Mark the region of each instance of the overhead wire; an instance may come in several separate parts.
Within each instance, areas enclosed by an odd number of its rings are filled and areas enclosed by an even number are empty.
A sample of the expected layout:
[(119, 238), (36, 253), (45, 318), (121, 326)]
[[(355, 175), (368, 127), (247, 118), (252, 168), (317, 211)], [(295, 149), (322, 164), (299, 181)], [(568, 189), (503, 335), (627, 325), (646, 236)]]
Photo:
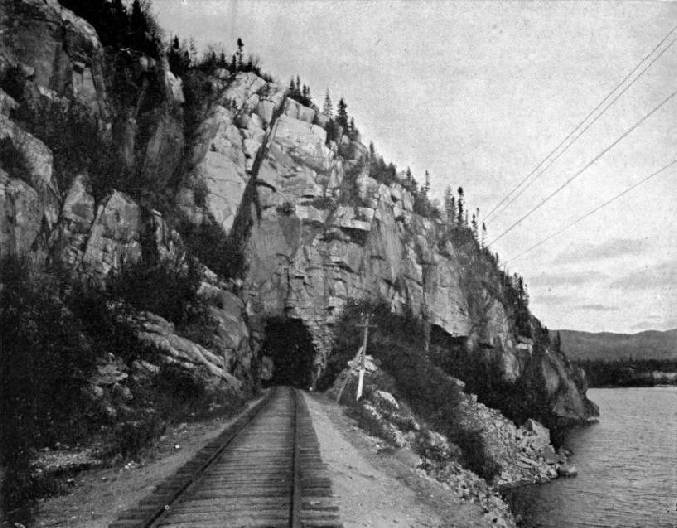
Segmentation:
[(576, 225), (617, 200), (626, 194), (658, 175), (665, 171), (677, 163), (677, 158), (658, 170), (627, 188), (609, 200), (598, 206), (568, 225), (535, 244), (530, 247), (517, 256), (507, 261), (505, 264), (506, 265), (517, 260)]
[(677, 41), (675, 38), (668, 46), (643, 69), (639, 76), (634, 79), (599, 113), (562, 151), (558, 153), (556, 157), (552, 158), (544, 168), (527, 184), (500, 210), (493, 217), (494, 220), (516, 200), (556, 161), (605, 113), (641, 76), (653, 64)]
[(677, 24), (666, 35), (608, 94), (602, 100), (594, 109), (590, 111), (562, 141), (526, 176), (487, 214), (484, 221), (490, 221), (493, 213), (498, 209), (533, 175), (546, 163), (548, 163), (534, 179), (529, 183), (511, 200), (494, 215), (494, 219), (504, 211), (537, 179), (558, 159), (630, 88), (677, 40), (673, 39), (616, 97), (561, 151), (557, 156), (548, 162), (550, 158), (578, 132), (583, 126), (609, 99), (623, 84), (639, 70), (642, 66), (670, 37), (677, 29)]
[(514, 229), (552, 198), (582, 174), (613, 148), (666, 104), (677, 94), (677, 90), (672, 93), (623, 133), (613, 142), (598, 154), (594, 158), (556, 189), (547, 196), (534, 207), (521, 217), (508, 228), (490, 242), (487, 247), (492, 245)]

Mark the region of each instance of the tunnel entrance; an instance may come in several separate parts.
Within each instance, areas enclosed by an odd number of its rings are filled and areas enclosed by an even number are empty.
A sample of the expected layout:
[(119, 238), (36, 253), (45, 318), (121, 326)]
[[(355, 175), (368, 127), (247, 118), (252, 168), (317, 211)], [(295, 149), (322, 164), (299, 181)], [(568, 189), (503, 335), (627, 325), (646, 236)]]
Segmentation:
[(268, 357), (272, 364), (272, 374), (270, 378), (262, 381), (263, 386), (282, 385), (288, 385), (304, 389), (308, 389), (313, 384), (313, 367), (316, 354), (311, 335), (304, 323), (295, 319), (273, 318), (267, 321), (265, 334), (266, 336), (261, 351), (262, 357)]

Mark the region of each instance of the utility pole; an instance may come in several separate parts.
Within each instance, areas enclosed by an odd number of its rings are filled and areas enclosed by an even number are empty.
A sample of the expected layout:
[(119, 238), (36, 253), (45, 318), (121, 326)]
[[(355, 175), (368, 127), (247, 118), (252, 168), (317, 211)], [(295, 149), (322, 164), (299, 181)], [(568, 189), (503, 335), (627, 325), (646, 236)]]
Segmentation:
[(426, 357), (429, 357), (430, 344), (431, 334), (430, 313), (428, 305), (426, 292), (430, 271), (431, 263), (422, 263), (422, 289), (423, 289), (421, 313), (424, 325), (424, 353)]
[(356, 399), (358, 400), (362, 397), (364, 376), (366, 361), (366, 356), (368, 340), (368, 332), (369, 328), (376, 328), (376, 325), (370, 325), (369, 322), (370, 315), (367, 313), (363, 324), (355, 325), (359, 328), (363, 328), (363, 342), (359, 352), (360, 356), (360, 366), (358, 378), (358, 385)]

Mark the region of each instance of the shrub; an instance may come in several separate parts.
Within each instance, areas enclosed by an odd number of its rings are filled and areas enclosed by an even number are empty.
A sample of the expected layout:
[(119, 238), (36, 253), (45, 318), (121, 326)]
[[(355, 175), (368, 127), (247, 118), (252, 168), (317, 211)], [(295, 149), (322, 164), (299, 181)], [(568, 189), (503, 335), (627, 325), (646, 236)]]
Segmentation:
[(385, 429), (383, 424), (379, 418), (374, 414), (372, 410), (361, 405), (353, 405), (347, 409), (346, 414), (357, 422), (357, 426), (368, 434), (386, 441), (390, 444), (394, 444), (394, 440), (391, 434)]
[[(356, 331), (355, 324), (361, 323), (365, 314), (370, 314), (370, 322), (378, 326), (371, 333), (368, 353), (373, 355), (387, 375), (385, 379), (394, 384), (387, 387), (401, 402), (405, 402), (434, 429), (443, 434), (463, 451), (464, 466), (491, 480), (497, 470), (486, 453), (481, 431), (471, 428), (465, 421), (465, 412), (459, 404), (466, 398), (458, 382), (437, 366), (423, 352), (423, 327), (420, 321), (411, 315), (396, 315), (391, 313), (389, 305), (382, 301), (353, 301), (347, 305), (343, 316), (337, 325), (335, 347), (328, 361), (328, 367), (321, 382), (323, 387), (329, 386), (338, 373), (355, 354), (361, 342), (361, 333)], [(370, 430), (376, 430), (372, 419), (359, 413), (355, 416)], [(365, 388), (369, 387), (370, 383), (368, 375), (365, 381)]]
[(335, 201), (334, 199), (328, 196), (321, 196), (313, 199), (311, 205), (317, 209), (321, 209), (321, 210), (333, 208)]
[(290, 216), (295, 212), (295, 208), (293, 204), (291, 202), (287, 201), (282, 204), (278, 206), (277, 207), (276, 209), (277, 213), (283, 216)]
[(399, 179), (397, 176), (397, 167), (392, 163), (387, 164), (382, 157), (376, 155), (370, 160), (369, 169), (369, 176), (379, 182), (388, 185), (399, 183)]
[(0, 463), (8, 474), (2, 492), (2, 504), (7, 508), (15, 507), (30, 496), (31, 481), (29, 469), (32, 450), (60, 441), (69, 443), (81, 441), (86, 433), (86, 419), (89, 409), (88, 401), (82, 390), (95, 368), (100, 351), (87, 336), (81, 323), (62, 301), (58, 282), (41, 271), (31, 270), (26, 262), (13, 258), (5, 258), (0, 264), (0, 390), (0, 414), (2, 421), (0, 432)]
[(178, 325), (186, 324), (197, 317), (200, 304), (198, 294), (201, 278), (196, 264), (190, 258), (184, 262), (178, 258), (161, 260), (154, 265), (141, 261), (126, 266), (108, 282), (108, 292), (112, 298), (123, 300), (140, 311), (150, 311)]
[(189, 370), (179, 365), (170, 363), (163, 364), (158, 375), (155, 379), (155, 386), (159, 391), (168, 395), (175, 399), (183, 402), (203, 399), (206, 395), (206, 389)]
[(226, 234), (222, 227), (212, 220), (201, 224), (194, 224), (184, 219), (178, 224), (177, 229), (180, 233), (190, 253), (196, 257), (201, 262), (224, 279), (238, 279), (245, 273), (246, 260), (244, 254), (245, 235), (237, 235), (234, 227), (230, 236)]
[[(123, 191), (134, 191), (131, 178), (120, 169), (120, 165), (109, 142), (103, 137), (96, 119), (85, 105), (77, 101), (64, 102), (58, 101), (42, 104), (24, 101), (25, 90), (19, 87), (26, 81), (17, 77), (21, 75), (14, 69), (8, 72), (3, 84), (9, 83), (8, 79), (16, 78), (14, 92), (20, 105), (14, 116), (15, 120), (29, 133), (44, 142), (54, 155), (54, 175), (61, 193), (67, 191), (76, 175), (84, 172), (89, 174), (95, 199), (99, 200), (113, 188)], [(21, 160), (19, 156), (4, 143), (1, 148), (4, 165), (11, 160)], [(25, 171), (24, 163), (17, 167), (16, 162), (5, 169), (11, 171), (19, 169)]]
[(133, 2), (131, 10), (128, 14), (121, 0), (111, 2), (104, 0), (59, 0), (59, 3), (87, 21), (95, 28), (103, 44), (118, 49), (126, 47), (140, 51), (154, 57), (159, 57), (160, 43), (159, 29), (149, 10), (150, 3), (137, 0)]
[(155, 414), (150, 414), (142, 420), (135, 420), (123, 421), (115, 426), (111, 441), (107, 446), (106, 452), (103, 458), (112, 459), (120, 457), (127, 459), (136, 455), (151, 444), (153, 441), (165, 432), (167, 423)]
[(68, 307), (79, 320), (85, 333), (95, 342), (99, 357), (111, 354), (121, 358), (128, 363), (140, 358), (148, 360), (152, 359), (156, 354), (155, 348), (138, 340), (134, 326), (130, 322), (131, 314), (129, 306), (113, 301), (108, 292), (104, 291), (99, 285), (77, 281), (68, 285), (68, 289), (65, 293), (65, 301)]

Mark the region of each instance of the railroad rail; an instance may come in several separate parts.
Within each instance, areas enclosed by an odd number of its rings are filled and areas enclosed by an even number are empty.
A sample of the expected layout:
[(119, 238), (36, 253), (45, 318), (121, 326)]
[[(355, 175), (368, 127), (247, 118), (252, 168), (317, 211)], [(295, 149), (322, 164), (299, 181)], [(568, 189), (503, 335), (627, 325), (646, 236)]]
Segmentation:
[(185, 527), (291, 527), (295, 528), (326, 527), (342, 527), (332, 493), (330, 480), (320, 456), (319, 446), (308, 409), (300, 391), (288, 387), (272, 388), (267, 398), (240, 418), (214, 441), (203, 448), (195, 457), (133, 508), (123, 513), (111, 524), (110, 528)]

